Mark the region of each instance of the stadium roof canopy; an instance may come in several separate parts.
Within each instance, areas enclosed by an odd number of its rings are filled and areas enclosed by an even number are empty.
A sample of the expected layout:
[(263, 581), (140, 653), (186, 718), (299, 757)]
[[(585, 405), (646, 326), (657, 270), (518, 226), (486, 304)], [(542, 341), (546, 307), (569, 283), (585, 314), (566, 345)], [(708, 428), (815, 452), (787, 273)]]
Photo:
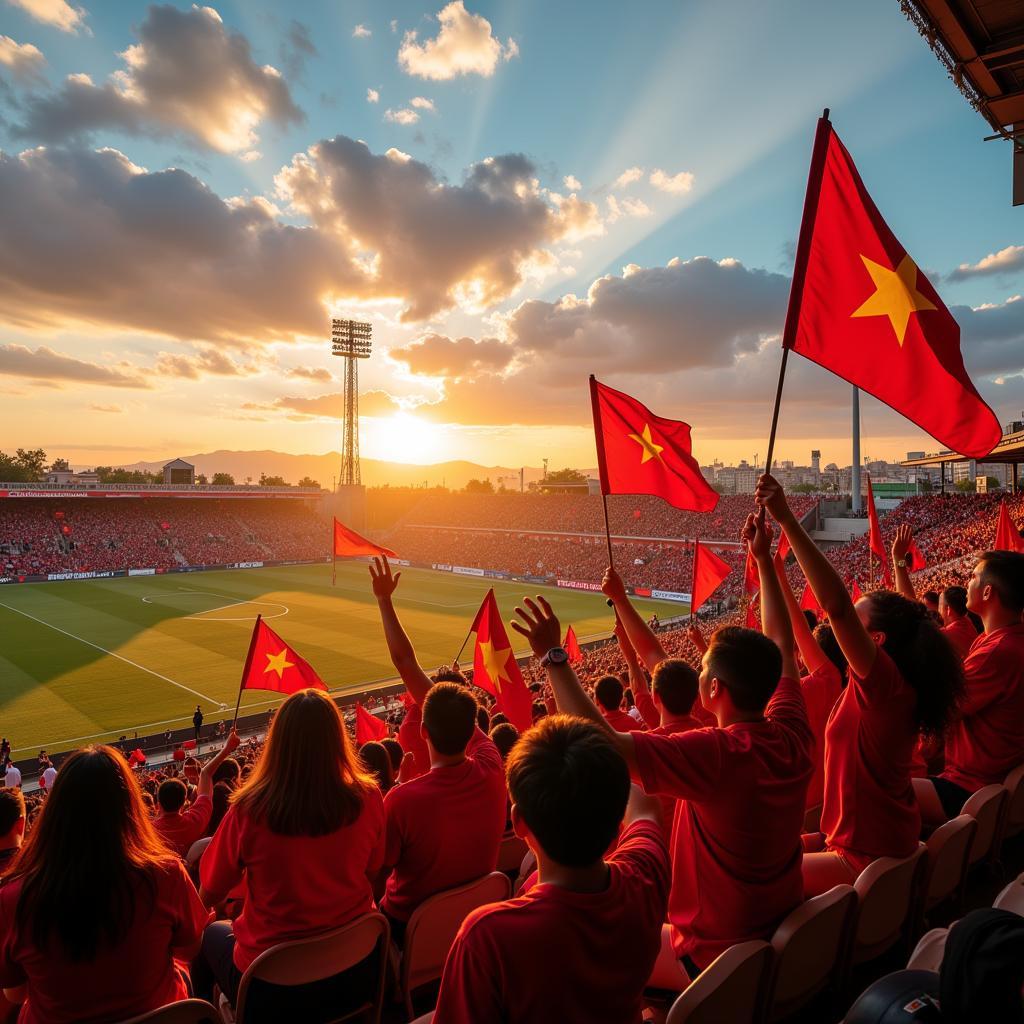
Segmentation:
[(1014, 141), (1014, 205), (1024, 204), (1024, 4), (1019, 0), (900, 0), (902, 9), (919, 30), (948, 72), (954, 84), (988, 122), (998, 137)]
[[(1002, 463), (1009, 464), (1024, 463), (1024, 424), (1018, 423), (1012, 424), (1017, 429), (1004, 435), (992, 453), (982, 459), (974, 460), (979, 463), (988, 464)], [(947, 450), (937, 453), (929, 454), (919, 458), (909, 459), (901, 462), (901, 466), (925, 466), (968, 461), (964, 455)]]

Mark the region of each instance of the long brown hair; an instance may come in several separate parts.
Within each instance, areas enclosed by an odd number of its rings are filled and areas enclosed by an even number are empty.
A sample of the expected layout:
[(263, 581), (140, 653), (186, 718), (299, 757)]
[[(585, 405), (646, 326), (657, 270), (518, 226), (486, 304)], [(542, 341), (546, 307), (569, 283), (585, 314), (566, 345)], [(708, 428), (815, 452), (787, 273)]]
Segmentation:
[(123, 756), (111, 746), (99, 745), (78, 750), (65, 760), (35, 826), (4, 880), (22, 881), (15, 916), (19, 931), (31, 935), (34, 946), (44, 950), (55, 937), (69, 958), (79, 962), (93, 959), (103, 944), (116, 945), (134, 919), (139, 880), (152, 903), (156, 895), (156, 871), (171, 869), (176, 859), (161, 842), (146, 811), (139, 786)]
[(289, 696), (277, 711), (262, 756), (248, 779), (232, 798), (239, 811), (264, 822), (273, 833), (292, 836), (323, 836), (354, 822), (360, 814), (365, 795), (375, 784), (359, 761), (341, 715), (333, 701), (320, 690), (306, 689)]

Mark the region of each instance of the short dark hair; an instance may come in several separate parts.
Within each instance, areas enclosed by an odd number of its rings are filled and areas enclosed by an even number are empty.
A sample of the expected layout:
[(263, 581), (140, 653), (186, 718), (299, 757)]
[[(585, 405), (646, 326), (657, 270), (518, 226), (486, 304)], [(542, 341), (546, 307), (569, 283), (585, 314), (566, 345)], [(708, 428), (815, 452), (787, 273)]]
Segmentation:
[(395, 739), (389, 737), (381, 740), (381, 745), (388, 751), (395, 774), (400, 769), (404, 754), (401, 744)]
[(737, 708), (746, 711), (763, 711), (775, 691), (781, 677), (782, 655), (775, 643), (758, 631), (738, 626), (727, 626), (719, 629), (712, 635), (706, 656), (709, 673), (724, 684)]
[(927, 590), (922, 596), (922, 601), (926, 606), (931, 605), (937, 606), (939, 598), (939, 596), (937, 592), (933, 590)]
[(234, 785), (240, 779), (240, 765), (236, 759), (229, 757), (219, 765), (214, 774), (213, 783), (224, 782)]
[(848, 663), (829, 623), (821, 623), (813, 632), (814, 638), (825, 655), (844, 677)]
[(509, 754), (519, 738), (519, 732), (514, 725), (508, 722), (504, 722), (493, 727), (490, 732), (490, 738), (501, 754), (503, 761), (507, 760)]
[(651, 682), (652, 692), (657, 695), (663, 706), (671, 715), (685, 715), (690, 713), (699, 691), (699, 676), (692, 666), (682, 659), (670, 658), (661, 661), (655, 668)]
[(544, 702), (536, 700), (532, 702), (531, 711), (531, 715), (532, 721), (536, 721), (540, 718), (547, 716), (547, 707)]
[(490, 727), (490, 721), (487, 709), (481, 706), (478, 706), (476, 712), (476, 726), (486, 733)]
[(818, 616), (812, 609), (802, 609), (802, 613), (805, 618), (809, 630), (813, 631), (818, 626)]
[(184, 783), (178, 779), (169, 779), (160, 784), (157, 794), (157, 800), (162, 810), (169, 813), (178, 812), (184, 804), (187, 796), (187, 789)]
[(433, 683), (442, 682), (452, 682), (460, 685), (465, 686), (467, 682), (466, 678), (462, 673), (446, 668), (441, 668), (436, 671), (431, 678)]
[(507, 716), (499, 711), (491, 715), (490, 720), (490, 725), (492, 729), (498, 725), (508, 722)]
[(0, 836), (7, 834), (19, 820), (25, 817), (25, 800), (21, 789), (14, 787), (0, 787)]
[(605, 731), (594, 723), (565, 715), (549, 716), (531, 728), (520, 739), (509, 756), (507, 770), (509, 793), (523, 820), (547, 855), (559, 865), (578, 867), (591, 865), (600, 859), (615, 837), (624, 815), (630, 792), (629, 768)]
[(614, 675), (604, 675), (596, 682), (594, 690), (597, 702), (608, 711), (619, 709), (623, 696), (623, 686), (620, 680)]
[(966, 602), (967, 598), (967, 592), (965, 588), (961, 586), (950, 586), (945, 588), (942, 594), (949, 608), (958, 615), (965, 615), (967, 610)]
[(463, 753), (476, 727), (478, 705), (473, 696), (462, 686), (454, 682), (444, 681), (433, 685), (424, 699), (422, 710), (423, 726), (434, 748), (442, 755), (450, 756)]
[(1004, 606), (1013, 611), (1024, 611), (1024, 554), (1008, 551), (998, 550), (985, 552), (978, 561), (982, 564), (981, 581), (985, 584), (991, 586)]

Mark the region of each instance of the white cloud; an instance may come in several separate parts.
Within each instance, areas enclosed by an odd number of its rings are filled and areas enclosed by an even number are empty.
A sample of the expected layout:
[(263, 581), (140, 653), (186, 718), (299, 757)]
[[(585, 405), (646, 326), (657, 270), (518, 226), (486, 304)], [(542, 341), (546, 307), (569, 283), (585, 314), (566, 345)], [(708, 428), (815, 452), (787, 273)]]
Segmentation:
[(44, 346), (33, 350), (17, 344), (0, 345), (0, 375), (24, 377), (42, 381), (67, 381), (116, 387), (145, 389), (151, 386), (124, 363), (116, 368), (82, 361)]
[(390, 24), (390, 29), (392, 33), (397, 33), (398, 29), (398, 23), (397, 19), (392, 19), (389, 24)]
[(466, 10), (463, 0), (454, 0), (437, 13), (440, 29), (437, 37), (420, 43), (416, 30), (406, 32), (398, 54), (399, 65), (408, 74), (431, 80), (444, 80), (467, 74), (478, 74), (485, 77), (492, 76), (501, 59), (508, 60), (518, 55), (518, 46), (511, 38), (504, 45), (493, 35), (490, 22), (481, 15), (472, 14)]
[(379, 102), (380, 97), (380, 93), (378, 90), (371, 88), (367, 88), (366, 98), (368, 103), (375, 104)]
[(389, 108), (385, 112), (384, 117), (386, 121), (406, 126), (410, 126), (415, 124), (419, 121), (420, 116), (416, 111), (409, 108), (403, 108), (395, 110)]
[(249, 150), (239, 155), (239, 159), (247, 163), (254, 162), (262, 158), (262, 153), (256, 150)]
[(565, 188), (572, 192), (577, 192), (582, 190), (582, 185), (578, 178), (572, 175), (568, 175), (564, 177), (563, 182)]
[(363, 24), (357, 24), (353, 30), (352, 34), (353, 38), (368, 38), (372, 35), (372, 31)]
[(0, 34), (0, 65), (7, 67), (16, 79), (27, 82), (41, 77), (41, 71), (46, 62), (42, 53), (37, 47), (30, 43), (20, 44), (8, 36)]
[(432, 112), (437, 112), (433, 101), (425, 97), (417, 96), (410, 101), (410, 105), (415, 108)]
[(689, 172), (680, 172), (674, 175), (667, 174), (664, 170), (657, 168), (652, 171), (649, 180), (650, 184), (657, 189), (670, 194), (683, 194), (691, 191), (694, 181), (694, 175)]
[(973, 277), (1003, 275), (1015, 273), (1024, 270), (1024, 246), (1011, 245), (984, 257), (975, 264), (963, 263), (948, 275), (947, 279), (952, 281), (965, 280)]
[(81, 8), (73, 7), (64, 0), (7, 0), (11, 4), (22, 9), (35, 19), (67, 32), (76, 32), (82, 27), (82, 21), (86, 12)]
[(631, 197), (619, 199), (612, 195), (607, 195), (606, 200), (608, 211), (608, 221), (613, 223), (624, 216), (642, 218), (650, 215), (652, 211), (642, 200)]
[(633, 166), (622, 172), (613, 184), (613, 188), (621, 189), (641, 179), (644, 173), (642, 168), (638, 166)]

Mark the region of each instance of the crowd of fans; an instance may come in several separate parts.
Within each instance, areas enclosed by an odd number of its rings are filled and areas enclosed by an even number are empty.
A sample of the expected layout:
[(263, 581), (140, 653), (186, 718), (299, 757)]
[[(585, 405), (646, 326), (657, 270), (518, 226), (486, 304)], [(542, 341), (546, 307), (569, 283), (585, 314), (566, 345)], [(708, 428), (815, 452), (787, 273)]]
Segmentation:
[[(16, 783), (0, 791), (0, 985), (21, 1022), (118, 1021), (190, 995), (236, 1001), (249, 965), (278, 943), (324, 934), (379, 909), (395, 953), (377, 945), (348, 970), (296, 987), (255, 980), (248, 988), (245, 1021), (334, 1019), (361, 1004), (390, 956), (401, 957), (411, 916), (429, 898), (488, 875), (508, 841), (524, 843), (514, 899), (479, 906), (467, 915), (450, 949), (436, 996), (434, 1023), (662, 1020), (665, 993), (682, 992), (733, 944), (765, 938), (804, 901), (853, 882), (880, 858), (909, 858), (926, 830), (958, 816), (973, 793), (1004, 780), (1024, 759), (1024, 554), (989, 550), (995, 533), (993, 502), (958, 498), (938, 509), (916, 499), (884, 521), (891, 586), (851, 597), (859, 542), (825, 553), (813, 542), (777, 482), (764, 476), (740, 530), (736, 583), (748, 554), (756, 570), (756, 624), (747, 601), (670, 631), (651, 627), (626, 596), (627, 567), (598, 574), (617, 621), (614, 636), (570, 664), (554, 597), (525, 600), (513, 624), (533, 653), (523, 667), (526, 705), (495, 633), (487, 639), (486, 680), (456, 664), (425, 674), (392, 600), (400, 582), (385, 561), (371, 564), (368, 583), (405, 697), (376, 707), (389, 735), (355, 746), (358, 721), (317, 690), (300, 690), (283, 701), (264, 740), (231, 734), (206, 764), (178, 749), (167, 767), (134, 767), (113, 747), (89, 747), (66, 758), (42, 795), (24, 796)], [(1024, 926), (1003, 923), (1017, 952), (1006, 958), (1009, 984), (994, 984), (991, 947), (978, 943), (970, 956), (983, 985), (958, 972), (971, 997), (944, 1000), (944, 1020), (1020, 1020)], [(813, 594), (822, 622), (797, 603), (805, 583)], [(917, 573), (907, 555), (915, 542), (930, 565)], [(940, 571), (957, 581), (926, 594)], [(571, 548), (601, 557), (604, 547), (571, 542)], [(784, 566), (777, 551), (782, 534), (792, 553)]]

